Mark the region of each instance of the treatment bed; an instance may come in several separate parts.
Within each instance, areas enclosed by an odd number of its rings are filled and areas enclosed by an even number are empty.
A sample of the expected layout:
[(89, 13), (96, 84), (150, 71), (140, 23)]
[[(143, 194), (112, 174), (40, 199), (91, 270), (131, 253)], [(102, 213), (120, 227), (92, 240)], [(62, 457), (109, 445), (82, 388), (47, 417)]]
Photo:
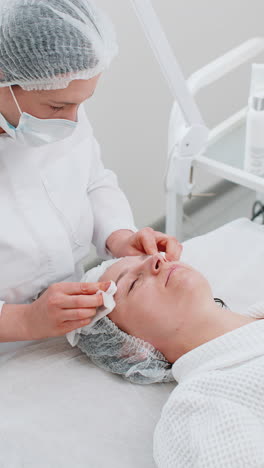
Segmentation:
[[(73, 348), (64, 337), (31, 342), (0, 344), (0, 371), (1, 381), (0, 394), (1, 408), (0, 431), (0, 467), (7, 468), (136, 468), (154, 468), (155, 464), (152, 457), (152, 440), (154, 428), (159, 418), (161, 410), (175, 384), (159, 384), (144, 386), (130, 384), (118, 376), (109, 374), (93, 365), (78, 348)], [(264, 257), (264, 227), (243, 218), (239, 219), (203, 236), (192, 239), (184, 243), (183, 261), (189, 263), (204, 273), (212, 286), (214, 295), (224, 300), (233, 311), (246, 312), (248, 306), (263, 299)]]

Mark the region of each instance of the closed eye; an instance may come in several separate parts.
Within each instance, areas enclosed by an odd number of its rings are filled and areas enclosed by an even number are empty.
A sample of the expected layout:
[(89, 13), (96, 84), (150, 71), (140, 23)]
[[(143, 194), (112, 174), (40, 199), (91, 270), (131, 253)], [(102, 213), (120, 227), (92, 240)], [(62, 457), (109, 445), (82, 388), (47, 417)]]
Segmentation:
[(133, 289), (135, 284), (138, 280), (137, 278), (135, 281), (133, 281), (128, 291), (128, 295), (132, 289)]
[(52, 110), (56, 111), (60, 110), (64, 108), (64, 106), (61, 107), (49, 106), (53, 109)]

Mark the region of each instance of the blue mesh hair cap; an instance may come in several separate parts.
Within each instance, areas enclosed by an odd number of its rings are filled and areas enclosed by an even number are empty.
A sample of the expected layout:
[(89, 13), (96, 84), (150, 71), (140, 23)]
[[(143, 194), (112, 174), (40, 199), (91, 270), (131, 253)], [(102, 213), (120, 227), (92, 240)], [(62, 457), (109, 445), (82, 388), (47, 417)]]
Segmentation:
[(89, 0), (0, 0), (0, 87), (18, 85), (27, 90), (49, 90), (66, 88), (72, 80), (81, 79), (89, 79), (97, 75), (107, 68), (118, 51), (114, 29), (110, 21), (101, 10)]
[(133, 383), (140, 384), (164, 383), (166, 382), (175, 381), (171, 369), (171, 365), (166, 359), (162, 353), (157, 350), (149, 343), (128, 334), (117, 327), (108, 317), (104, 317), (91, 328), (88, 335), (81, 334), (77, 346), (99, 367), (107, 371), (120, 375), (125, 379)]

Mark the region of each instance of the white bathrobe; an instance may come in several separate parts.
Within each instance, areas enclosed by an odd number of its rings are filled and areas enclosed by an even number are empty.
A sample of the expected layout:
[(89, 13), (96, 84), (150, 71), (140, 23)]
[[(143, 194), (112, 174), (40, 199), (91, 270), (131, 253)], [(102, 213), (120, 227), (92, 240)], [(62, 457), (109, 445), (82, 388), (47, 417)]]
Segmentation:
[[(179, 385), (173, 391), (164, 407), (154, 435), (154, 458), (158, 468), (237, 468), (264, 467), (264, 320), (257, 320), (204, 344), (182, 356), (173, 366), (173, 374)], [(249, 309), (248, 315), (257, 318), (264, 318), (264, 303), (259, 303)]]

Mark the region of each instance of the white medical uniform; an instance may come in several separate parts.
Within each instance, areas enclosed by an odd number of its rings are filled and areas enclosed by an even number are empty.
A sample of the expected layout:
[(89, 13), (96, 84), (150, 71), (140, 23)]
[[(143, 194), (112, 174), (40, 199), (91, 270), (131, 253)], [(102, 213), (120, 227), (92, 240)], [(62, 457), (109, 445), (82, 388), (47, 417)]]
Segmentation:
[(92, 243), (96, 246), (98, 255), (103, 258), (109, 257), (105, 247), (106, 240), (115, 230), (126, 229), (136, 231), (131, 211), (127, 199), (119, 188), (115, 174), (104, 168), (100, 158), (100, 151), (82, 104), (78, 113), (79, 124), (72, 136), (62, 141), (36, 148), (29, 148), (17, 143), (6, 134), (0, 135), (0, 209), (1, 217), (0, 240), (0, 313), (4, 302), (12, 304), (28, 303), (37, 298), (39, 293), (55, 282), (69, 281), (79, 282), (84, 272), (83, 263), (89, 252)]

